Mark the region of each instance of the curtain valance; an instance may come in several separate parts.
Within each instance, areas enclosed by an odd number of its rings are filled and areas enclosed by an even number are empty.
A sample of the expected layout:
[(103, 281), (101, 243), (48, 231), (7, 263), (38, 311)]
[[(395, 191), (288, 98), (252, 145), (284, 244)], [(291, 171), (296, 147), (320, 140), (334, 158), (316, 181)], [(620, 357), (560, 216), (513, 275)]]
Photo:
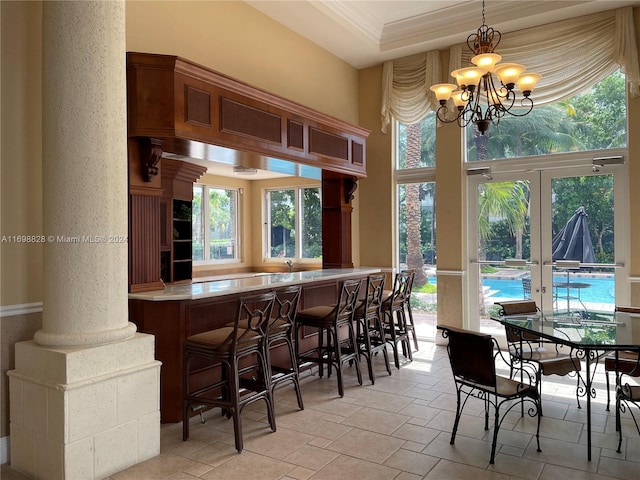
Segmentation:
[[(619, 68), (625, 72), (631, 96), (640, 96), (640, 74), (632, 6), (619, 9), (588, 15), (514, 32), (504, 33), (496, 50), (502, 57), (502, 62), (516, 62), (526, 65), (528, 71), (540, 73), (543, 78), (534, 91), (533, 96), (536, 105), (546, 104), (574, 96), (605, 78)], [(439, 51), (432, 51), (385, 62), (383, 66), (382, 93), (382, 131), (386, 132), (392, 117), (404, 123), (416, 123), (439, 106), (429, 87), (436, 83), (454, 82), (451, 78), (442, 78)], [(473, 54), (464, 43), (450, 47), (450, 71), (470, 64)]]

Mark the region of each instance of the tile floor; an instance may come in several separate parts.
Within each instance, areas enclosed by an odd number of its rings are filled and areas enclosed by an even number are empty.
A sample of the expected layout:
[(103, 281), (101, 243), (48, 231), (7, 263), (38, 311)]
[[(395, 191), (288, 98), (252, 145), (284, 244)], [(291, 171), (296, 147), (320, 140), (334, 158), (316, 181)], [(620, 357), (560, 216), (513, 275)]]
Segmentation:
[[(336, 379), (306, 375), (302, 382), (305, 411), (298, 411), (293, 388), (287, 385), (276, 391), (277, 432), (269, 431), (263, 402), (250, 405), (243, 414), (244, 450), (240, 455), (235, 451), (232, 422), (220, 416), (219, 410), (205, 414), (206, 424), (201, 424), (198, 417), (191, 418), (191, 438), (184, 443), (181, 438), (181, 424), (163, 425), (161, 432), (161, 455), (113, 475), (110, 480), (194, 480), (305, 479), (320, 480), (390, 479), (399, 480), (473, 479), (478, 480), (554, 479), (569, 480), (640, 479), (640, 436), (629, 419), (624, 421), (623, 453), (616, 453), (617, 441), (613, 414), (605, 411), (604, 373), (596, 376), (597, 397), (592, 404), (593, 428), (592, 462), (586, 460), (586, 412), (575, 405), (575, 378), (545, 377), (543, 381), (543, 403), (545, 411), (541, 426), (541, 454), (535, 448), (535, 421), (514, 411), (508, 415), (500, 430), (495, 465), (489, 465), (491, 431), (484, 431), (482, 402), (472, 399), (466, 406), (454, 447), (449, 442), (455, 408), (455, 393), (445, 348), (423, 340), (413, 361), (387, 375), (381, 358), (376, 359), (377, 382), (373, 386), (365, 376), (364, 386), (358, 386), (353, 368), (346, 368), (344, 398), (338, 397)], [(2, 479), (23, 478), (5, 466)]]

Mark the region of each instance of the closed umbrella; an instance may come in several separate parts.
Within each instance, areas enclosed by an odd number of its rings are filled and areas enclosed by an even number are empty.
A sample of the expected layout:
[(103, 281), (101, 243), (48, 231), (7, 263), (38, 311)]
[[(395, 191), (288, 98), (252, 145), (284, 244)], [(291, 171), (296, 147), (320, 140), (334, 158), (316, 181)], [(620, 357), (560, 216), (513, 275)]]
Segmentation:
[[(578, 261), (582, 263), (595, 263), (595, 258), (593, 246), (588, 228), (587, 219), (588, 216), (583, 206), (580, 206), (574, 213), (564, 226), (554, 237), (552, 241), (552, 260), (571, 260)], [(569, 277), (569, 272), (567, 269), (567, 280), (566, 284), (567, 294), (567, 308), (569, 308), (569, 302), (570, 298), (569, 293), (570, 284)]]
[(564, 226), (556, 235), (552, 241), (552, 257), (553, 261), (560, 260), (575, 260), (584, 263), (595, 263), (595, 257), (592, 243), (587, 224), (587, 214), (583, 206), (580, 206), (574, 213)]

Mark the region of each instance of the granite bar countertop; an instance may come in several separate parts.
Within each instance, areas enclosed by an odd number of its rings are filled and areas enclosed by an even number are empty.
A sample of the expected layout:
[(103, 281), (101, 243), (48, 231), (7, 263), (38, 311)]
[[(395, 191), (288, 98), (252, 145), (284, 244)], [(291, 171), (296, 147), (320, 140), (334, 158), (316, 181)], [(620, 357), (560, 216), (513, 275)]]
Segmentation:
[(344, 279), (356, 276), (363, 276), (381, 272), (381, 268), (373, 267), (360, 267), (347, 269), (324, 269), (286, 273), (257, 273), (250, 277), (245, 274), (240, 278), (227, 279), (199, 282), (195, 278), (192, 283), (167, 285), (164, 289), (145, 292), (131, 293), (129, 299), (152, 301), (196, 300), (218, 296), (249, 292), (292, 285), (301, 285), (321, 281), (339, 279)]

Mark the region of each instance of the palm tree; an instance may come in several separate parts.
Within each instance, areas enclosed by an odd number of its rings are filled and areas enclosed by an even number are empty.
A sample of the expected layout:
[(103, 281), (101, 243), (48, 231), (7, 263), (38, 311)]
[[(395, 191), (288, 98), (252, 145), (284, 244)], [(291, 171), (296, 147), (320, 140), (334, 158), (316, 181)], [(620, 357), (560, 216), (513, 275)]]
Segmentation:
[[(407, 239), (407, 268), (415, 270), (414, 286), (421, 286), (428, 282), (423, 268), (424, 262), (421, 247), (421, 207), (419, 185), (418, 183), (406, 184), (406, 197), (405, 195), (406, 209)], [(422, 147), (421, 123), (406, 124), (406, 168), (415, 168), (420, 166)]]

